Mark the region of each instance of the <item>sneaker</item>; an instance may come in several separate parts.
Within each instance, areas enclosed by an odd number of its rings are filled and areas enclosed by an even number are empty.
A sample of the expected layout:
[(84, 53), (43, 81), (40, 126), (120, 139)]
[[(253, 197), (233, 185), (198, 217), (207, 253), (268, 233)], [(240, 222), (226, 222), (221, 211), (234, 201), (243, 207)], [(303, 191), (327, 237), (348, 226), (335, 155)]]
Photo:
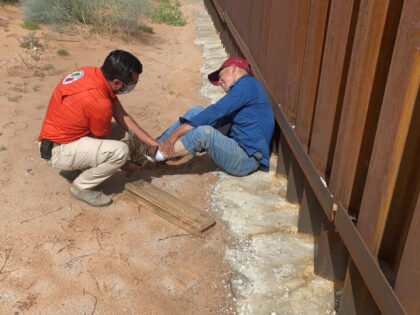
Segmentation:
[(150, 158), (154, 158), (158, 150), (158, 146), (151, 146), (141, 141), (136, 135), (131, 132), (129, 132), (128, 139), (128, 144), (130, 152), (130, 158), (132, 162), (137, 164), (139, 165), (143, 165), (146, 160)]
[(69, 190), (70, 195), (71, 195), (75, 198), (85, 202), (92, 206), (97, 207), (102, 207), (110, 205), (112, 203), (112, 199), (103, 193), (99, 191), (87, 190), (82, 190), (78, 188), (73, 185), (72, 184)]

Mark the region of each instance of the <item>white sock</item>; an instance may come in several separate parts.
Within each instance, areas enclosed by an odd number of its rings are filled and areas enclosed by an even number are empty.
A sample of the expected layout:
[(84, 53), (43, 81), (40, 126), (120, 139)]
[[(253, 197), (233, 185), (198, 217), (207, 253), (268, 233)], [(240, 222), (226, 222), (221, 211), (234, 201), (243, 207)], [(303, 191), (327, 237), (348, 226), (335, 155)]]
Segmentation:
[(158, 150), (155, 156), (155, 160), (158, 161), (165, 161), (166, 159), (164, 155)]
[(146, 154), (146, 157), (149, 161), (154, 162), (158, 162), (165, 161), (166, 159), (162, 153), (158, 150), (155, 156), (156, 157), (147, 156)]

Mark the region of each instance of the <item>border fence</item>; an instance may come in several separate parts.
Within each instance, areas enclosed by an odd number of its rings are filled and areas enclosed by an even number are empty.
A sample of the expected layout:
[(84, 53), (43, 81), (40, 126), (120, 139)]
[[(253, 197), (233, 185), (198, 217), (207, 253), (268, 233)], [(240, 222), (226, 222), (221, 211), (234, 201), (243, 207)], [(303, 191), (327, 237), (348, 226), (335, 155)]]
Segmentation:
[(205, 0), (205, 4), (213, 19), (227, 50), (233, 55), (243, 56), (250, 62), (253, 73), (264, 85), (272, 103), (277, 125), (273, 147), (278, 153), (277, 173), (288, 177), (287, 200), (300, 204), (299, 215), (299, 231), (317, 236), (318, 244), (315, 254), (315, 273), (344, 287), (339, 308), (339, 314), (420, 314), (420, 293), (417, 286), (420, 282), (420, 100), (419, 92), (420, 74), (420, 1), (414, 0)]

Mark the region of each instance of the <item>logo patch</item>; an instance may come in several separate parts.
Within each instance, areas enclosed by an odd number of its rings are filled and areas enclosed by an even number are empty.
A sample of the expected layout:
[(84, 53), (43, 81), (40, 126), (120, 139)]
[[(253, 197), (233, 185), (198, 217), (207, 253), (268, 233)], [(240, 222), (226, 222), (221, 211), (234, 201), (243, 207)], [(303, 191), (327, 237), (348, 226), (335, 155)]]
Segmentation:
[(63, 79), (63, 85), (66, 85), (72, 83), (76, 81), (84, 76), (84, 71), (82, 70), (78, 70), (80, 71), (76, 71), (70, 74)]

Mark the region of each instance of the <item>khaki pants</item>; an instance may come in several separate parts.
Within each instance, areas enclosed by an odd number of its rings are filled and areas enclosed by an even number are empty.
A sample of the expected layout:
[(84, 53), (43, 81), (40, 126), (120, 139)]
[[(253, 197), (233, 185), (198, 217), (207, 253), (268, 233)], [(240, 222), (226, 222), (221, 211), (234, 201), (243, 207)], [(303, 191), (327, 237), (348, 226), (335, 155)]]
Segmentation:
[(116, 140), (97, 139), (90, 137), (83, 137), (75, 141), (67, 144), (63, 144), (56, 146), (52, 149), (52, 155), (51, 160), (47, 160), (47, 164), (57, 169), (70, 171), (71, 170), (85, 170), (73, 181), (73, 185), (80, 189), (89, 189), (98, 185), (114, 174), (119, 168), (125, 164), (129, 157), (129, 149), (126, 143)]

